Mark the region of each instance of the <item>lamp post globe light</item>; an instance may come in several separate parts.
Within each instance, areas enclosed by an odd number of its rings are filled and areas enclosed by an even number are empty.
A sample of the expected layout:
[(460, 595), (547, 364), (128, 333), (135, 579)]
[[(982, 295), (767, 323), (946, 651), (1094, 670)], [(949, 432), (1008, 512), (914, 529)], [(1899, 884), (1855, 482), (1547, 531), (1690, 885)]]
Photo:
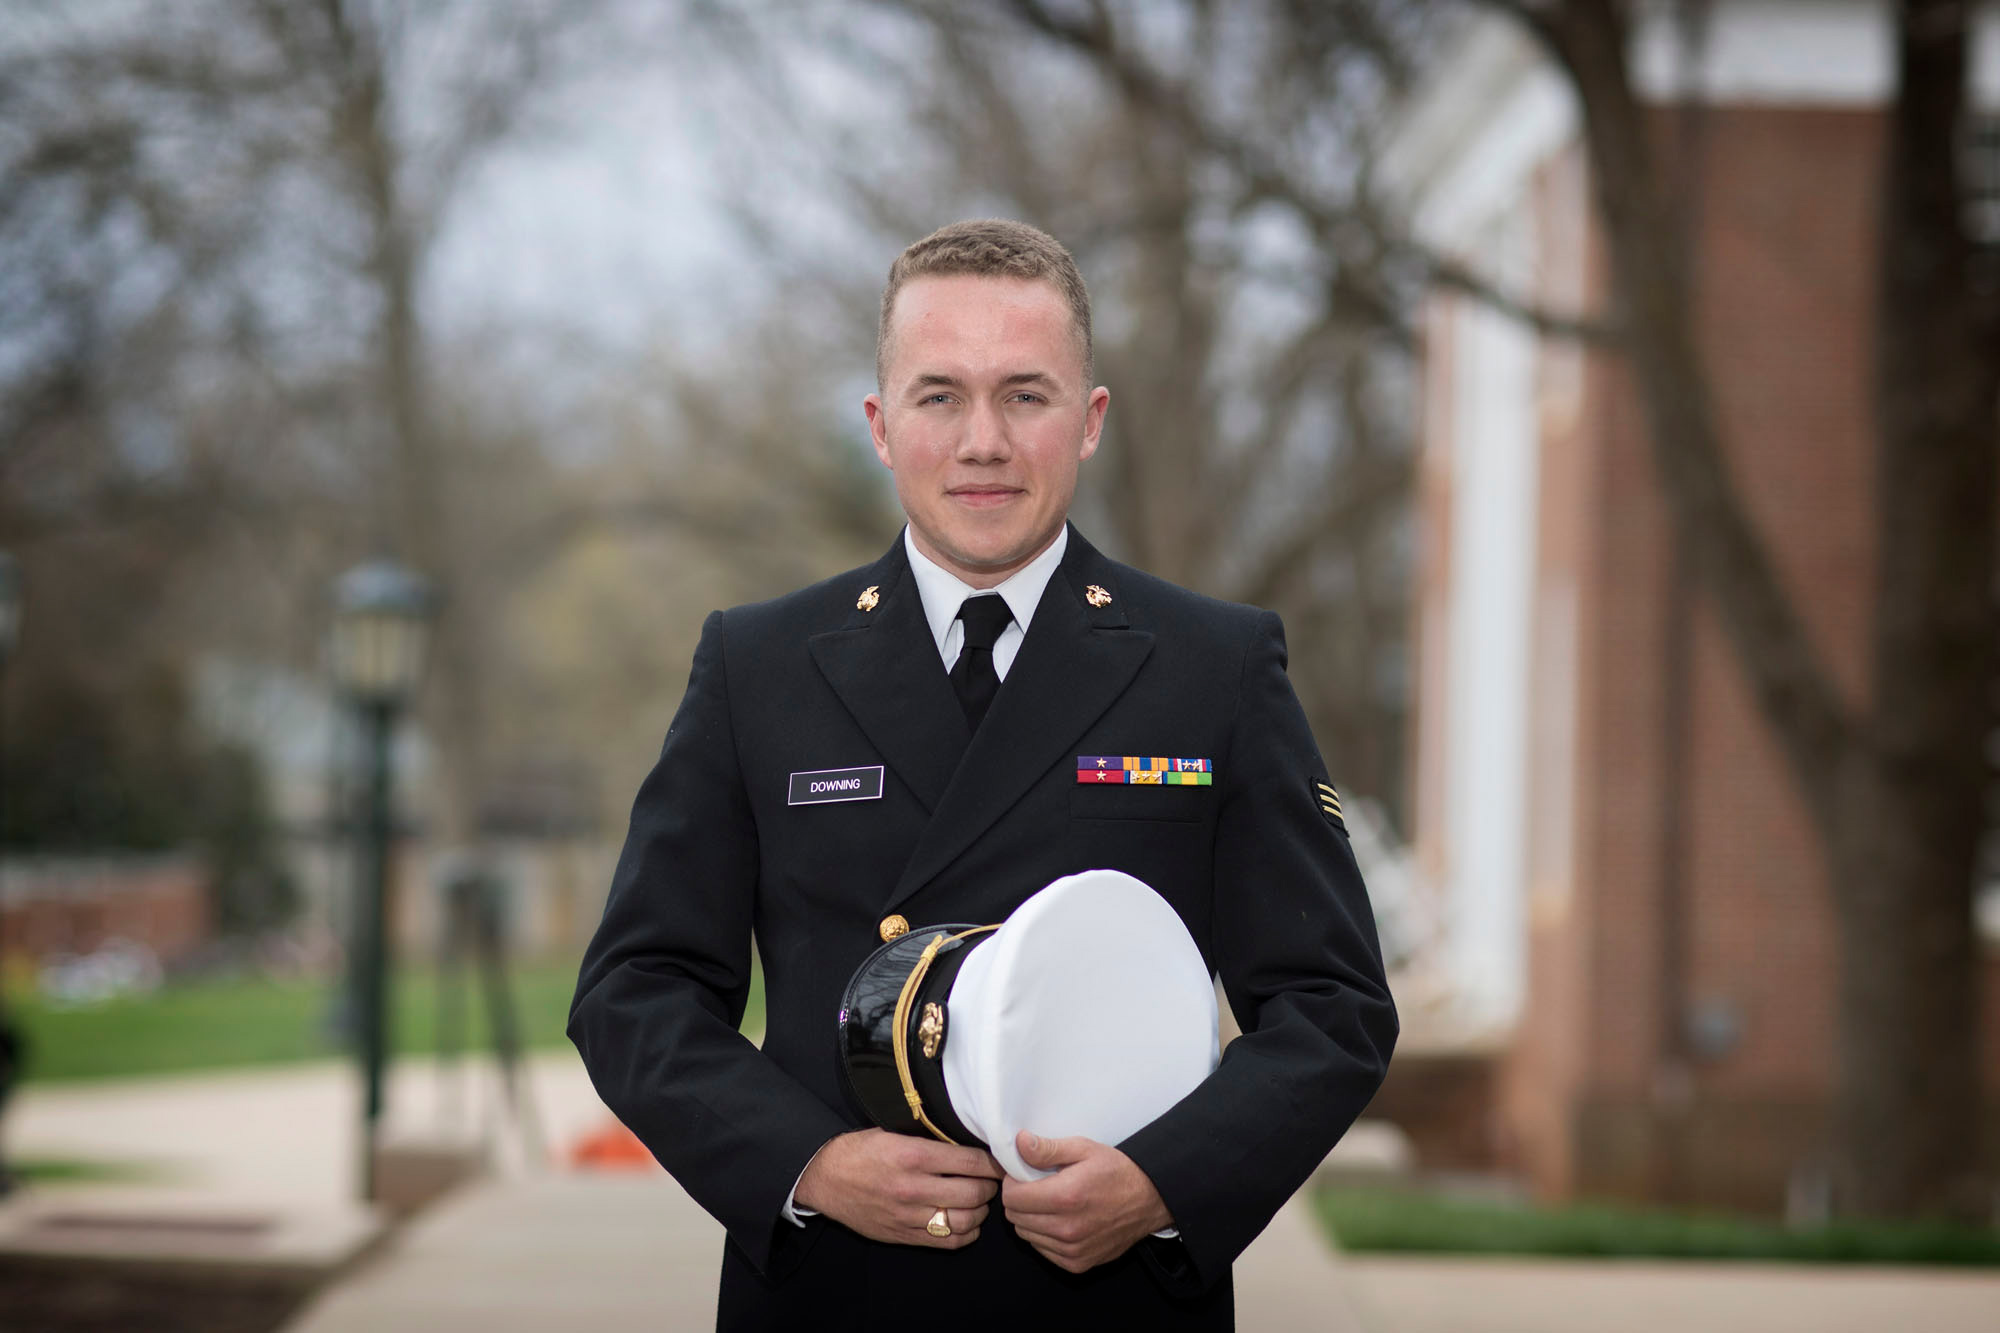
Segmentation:
[(374, 560), (348, 571), (336, 582), (332, 669), (341, 692), (358, 705), (388, 707), (392, 712), (406, 705), (419, 686), (433, 607), (431, 586), (421, 577), (389, 560)]
[(362, 1065), (364, 1092), (361, 1141), (362, 1197), (376, 1198), (375, 1163), (387, 1046), (388, 937), (386, 923), (389, 852), (393, 834), (391, 741), (397, 714), (412, 701), (421, 678), (434, 601), (428, 582), (389, 560), (375, 560), (348, 571), (336, 583), (331, 665), (336, 685), (356, 713), (361, 727), (366, 775), (355, 852), (352, 979), (358, 1052)]

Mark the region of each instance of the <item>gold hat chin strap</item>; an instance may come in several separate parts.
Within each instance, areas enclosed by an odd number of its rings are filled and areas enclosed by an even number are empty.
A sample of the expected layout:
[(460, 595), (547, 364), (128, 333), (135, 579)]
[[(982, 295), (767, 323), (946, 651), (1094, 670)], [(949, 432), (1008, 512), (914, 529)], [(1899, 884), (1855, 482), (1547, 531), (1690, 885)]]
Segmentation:
[(921, 982), (928, 972), (936, 956), (945, 945), (998, 929), (996, 924), (973, 928), (950, 936), (940, 933), (932, 937), (901, 989), (894, 1015), (892, 1046), (895, 1065), (907, 1104), (919, 1123), (940, 1141), (957, 1146), (957, 1142), (937, 1126), (925, 1113), (911, 1073), (908, 1051), (908, 1022)]

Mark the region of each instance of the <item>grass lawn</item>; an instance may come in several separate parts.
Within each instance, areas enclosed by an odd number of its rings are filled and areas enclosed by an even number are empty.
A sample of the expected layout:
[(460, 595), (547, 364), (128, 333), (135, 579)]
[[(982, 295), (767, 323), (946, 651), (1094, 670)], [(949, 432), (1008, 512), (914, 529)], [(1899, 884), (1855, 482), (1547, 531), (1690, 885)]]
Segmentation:
[(30, 1157), (23, 1159), (8, 1159), (6, 1169), (21, 1181), (42, 1184), (127, 1183), (157, 1179), (160, 1173), (158, 1168), (150, 1164), (135, 1162)]
[(1771, 1222), (1714, 1215), (1672, 1213), (1602, 1205), (1526, 1206), (1453, 1198), (1424, 1192), (1320, 1187), (1312, 1200), (1323, 1225), (1344, 1251), (1478, 1253), (1555, 1256), (1976, 1265), (2000, 1265), (2000, 1230), (1929, 1223), (1847, 1223), (1795, 1229)]
[[(172, 984), (150, 994), (128, 996), (86, 1007), (52, 1005), (25, 993), (10, 999), (10, 1007), (27, 1039), (25, 1080), (32, 1083), (264, 1065), (334, 1057), (346, 1052), (331, 1028), (341, 979), (275, 980), (248, 977)], [(564, 1027), (576, 977), (574, 962), (522, 965), (510, 969), (509, 980), (524, 1043), (530, 1049), (565, 1046)], [(439, 990), (434, 973), (409, 968), (398, 972), (391, 987), (395, 1052), (429, 1054), (437, 1048)], [(483, 1002), (470, 975), (461, 984), (467, 1051), (491, 1049)], [(763, 1028), (763, 988), (755, 983), (745, 1017), (744, 1030), (755, 1034)]]

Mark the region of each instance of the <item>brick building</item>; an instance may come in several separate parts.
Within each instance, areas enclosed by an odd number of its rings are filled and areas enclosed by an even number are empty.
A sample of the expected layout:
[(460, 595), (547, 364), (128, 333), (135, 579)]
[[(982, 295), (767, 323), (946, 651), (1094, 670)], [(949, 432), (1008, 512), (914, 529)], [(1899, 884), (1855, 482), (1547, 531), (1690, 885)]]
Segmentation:
[[(1835, 934), (1825, 867), (1803, 806), (1720, 627), (1675, 549), (1633, 386), (1617, 357), (1543, 340), (1477, 302), (1440, 296), (1424, 316), (1413, 817), (1416, 864), (1445, 925), (1435, 950), (1449, 1002), (1415, 1020), (1496, 1034), (1485, 1130), (1491, 1161), (1523, 1171), (1538, 1192), (1809, 1211), (1822, 1188), (1834, 1045)], [(1738, 484), (1820, 651), (1851, 699), (1864, 685), (1872, 570), (1870, 375), (1874, 208), (1891, 55), (1882, 12), (1868, 4), (1722, 0), (1692, 61), (1665, 20), (1639, 26), (1634, 59), (1641, 87), (1688, 135), (1687, 202), (1695, 231), (1698, 326)], [(1508, 23), (1491, 19), (1468, 27), (1398, 126), (1393, 174), (1428, 240), (1555, 310), (1603, 309), (1606, 277), (1574, 107), (1561, 80)], [(1974, 84), (1982, 107), (2000, 114), (2000, 5), (1983, 11)], [(1985, 1068), (2000, 1092), (2000, 940), (1987, 953)]]
[(0, 876), (0, 943), (9, 961), (44, 963), (67, 956), (86, 955), (117, 942), (141, 946), (163, 963), (172, 964), (192, 954), (211, 938), (211, 889), (208, 871), (198, 858), (182, 855), (83, 857), (30, 857), (8, 859)]

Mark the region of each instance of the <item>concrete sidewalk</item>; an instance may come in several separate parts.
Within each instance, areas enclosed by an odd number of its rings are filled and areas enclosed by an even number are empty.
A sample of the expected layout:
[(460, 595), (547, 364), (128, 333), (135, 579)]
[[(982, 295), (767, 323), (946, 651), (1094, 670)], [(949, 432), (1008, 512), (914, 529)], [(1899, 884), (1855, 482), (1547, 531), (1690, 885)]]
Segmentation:
[[(1340, 1260), (1338, 1282), (1363, 1333), (1670, 1333), (1787, 1333), (1797, 1329), (1814, 1333), (1993, 1333), (2000, 1328), (2000, 1277), (1987, 1272), (1907, 1268), (1641, 1261), (1349, 1256)], [(1260, 1327), (1243, 1320), (1245, 1333)]]
[[(584, 1326), (596, 1333), (651, 1333), (712, 1328), (722, 1229), (661, 1172), (639, 1177), (551, 1176), (483, 1185), (448, 1201), (407, 1229), (378, 1260), (316, 1299), (286, 1333), (537, 1333)], [(1286, 1209), (1237, 1265), (1239, 1327), (1272, 1333), (1363, 1333), (1347, 1313), (1332, 1259), (1300, 1204)]]
[[(361, 1082), (352, 1062), (327, 1061), (277, 1067), (23, 1087), (8, 1111), (5, 1127), (8, 1156), (136, 1165), (166, 1184), (251, 1202), (316, 1205), (354, 1200), (359, 1192)], [(521, 1132), (505, 1119), (498, 1075), (490, 1061), (472, 1060), (442, 1070), (433, 1060), (412, 1058), (394, 1063), (386, 1092), (385, 1137), (393, 1140), (490, 1133), (501, 1173), (515, 1176), (533, 1167)], [(555, 1153), (601, 1124), (606, 1115), (573, 1050), (535, 1054), (523, 1063), (530, 1095), (547, 1149)]]
[[(1336, 1256), (1325, 1247), (1302, 1201), (1294, 1201), (1243, 1256), (1237, 1267), (1238, 1325), (1248, 1333), (1584, 1333), (1805, 1329), (1837, 1333), (1903, 1328), (1931, 1333), (2000, 1330), (2000, 1275), (1943, 1270), (1599, 1261)], [(577, 1175), (532, 1159), (509, 1131), (501, 1134), (497, 1176), (439, 1204), (306, 1307), (290, 1332), (489, 1333), (568, 1328), (673, 1330), (711, 1327), (721, 1231), (662, 1171)], [(159, 1189), (312, 1210), (354, 1199), (357, 1079), (345, 1064), (324, 1065), (26, 1089), (8, 1115), (8, 1149), (17, 1156), (140, 1162), (165, 1172)], [(398, 1064), (390, 1087), (391, 1127), (401, 1136), (422, 1136), (454, 1121), (464, 1129), (494, 1122), (500, 1104), (490, 1068), (442, 1082), (428, 1061)], [(574, 1054), (553, 1051), (529, 1062), (545, 1142), (559, 1152), (608, 1120)]]
[[(1238, 1327), (1248, 1333), (1676, 1333), (1755, 1333), (1797, 1329), (1825, 1333), (1873, 1333), (1900, 1327), (1932, 1333), (1989, 1333), (2000, 1328), (2000, 1277), (1950, 1271), (1789, 1265), (1333, 1256), (1324, 1245), (1302, 1201), (1293, 1201), (1240, 1259), (1236, 1269)], [(415, 1225), (364, 1271), (322, 1295), (286, 1333), (533, 1333), (579, 1325), (611, 1333), (712, 1328), (721, 1230), (667, 1178), (652, 1174), (637, 1178), (552, 1177), (487, 1185), (452, 1200)]]
[[(296, 1327), (309, 1333), (343, 1329), (504, 1332), (569, 1327), (581, 1314), (601, 1330), (710, 1327), (722, 1230), (662, 1172), (576, 1175), (529, 1159), (516, 1133), (501, 1132), (497, 1178), (448, 1199), (391, 1239), (383, 1252), (315, 1300)], [(330, 1062), (282, 1068), (25, 1088), (8, 1118), (8, 1150), (18, 1156), (135, 1163), (159, 1172), (160, 1189), (238, 1203), (316, 1209), (353, 1200), (357, 1192), (356, 1113), (361, 1092), (352, 1066)], [(1344, 1316), (1331, 1258), (1301, 1203), (1282, 1213), (1239, 1263), (1237, 1281), (1242, 1328), (1348, 1333), (1359, 1328)], [(491, 1122), (499, 1113), (498, 1086), (491, 1068), (471, 1065), (445, 1080), (429, 1060), (405, 1060), (394, 1068), (388, 1093), (390, 1135), (407, 1138)], [(527, 1066), (544, 1138), (555, 1155), (609, 1121), (573, 1051), (536, 1055)]]
[(722, 1230), (662, 1172), (620, 1177), (567, 1174), (493, 1182), (467, 1189), (408, 1226), (375, 1261), (318, 1296), (287, 1329), (287, 1333), (531, 1333), (575, 1328), (607, 1333), (713, 1328)]

